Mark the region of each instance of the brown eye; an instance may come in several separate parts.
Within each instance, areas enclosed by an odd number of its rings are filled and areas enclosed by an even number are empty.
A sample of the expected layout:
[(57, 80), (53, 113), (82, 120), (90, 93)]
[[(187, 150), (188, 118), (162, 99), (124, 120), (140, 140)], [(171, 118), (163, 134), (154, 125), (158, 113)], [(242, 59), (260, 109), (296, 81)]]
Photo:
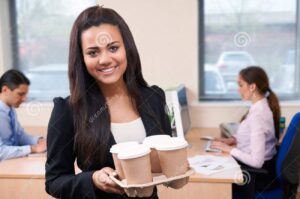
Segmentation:
[(109, 48), (110, 52), (114, 52), (113, 53), (117, 51), (119, 48), (118, 46), (112, 46)]
[(87, 54), (91, 57), (96, 57), (97, 56), (97, 52), (95, 51), (89, 51)]

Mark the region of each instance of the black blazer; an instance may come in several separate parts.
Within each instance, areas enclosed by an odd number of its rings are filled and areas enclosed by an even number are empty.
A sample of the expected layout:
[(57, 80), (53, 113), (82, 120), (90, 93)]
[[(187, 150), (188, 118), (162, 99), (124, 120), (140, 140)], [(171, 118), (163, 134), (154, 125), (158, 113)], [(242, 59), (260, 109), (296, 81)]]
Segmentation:
[[(68, 100), (70, 98), (54, 98), (54, 106), (48, 126), (47, 143), (46, 179), (46, 189), (47, 193), (57, 198), (70, 199), (81, 199), (88, 198), (93, 199), (100, 198), (116, 199), (127, 198), (125, 194), (123, 196), (107, 193), (100, 190), (95, 187), (92, 180), (92, 175), (94, 171), (102, 168), (100, 165), (93, 164), (88, 168), (82, 167), (82, 157), (78, 157), (74, 150), (74, 128), (72, 116)], [(164, 94), (163, 90), (156, 86), (143, 88), (142, 91), (143, 105), (137, 108), (143, 122), (147, 136), (158, 134), (167, 134), (171, 135), (171, 129), (166, 110), (165, 94)], [(114, 167), (111, 153), (109, 153), (103, 167)], [(83, 172), (75, 176), (74, 167), (75, 158), (79, 167)], [(110, 146), (116, 143), (111, 134), (111, 136)], [(153, 198), (157, 198), (156, 191), (152, 197)]]

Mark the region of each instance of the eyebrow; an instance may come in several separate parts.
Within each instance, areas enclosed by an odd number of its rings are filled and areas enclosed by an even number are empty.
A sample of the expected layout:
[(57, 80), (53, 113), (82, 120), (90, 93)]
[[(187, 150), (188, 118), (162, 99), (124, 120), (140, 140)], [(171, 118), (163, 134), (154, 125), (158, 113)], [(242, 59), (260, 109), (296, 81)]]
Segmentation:
[[(86, 50), (95, 50), (99, 49), (99, 46), (89, 46), (91, 47), (87, 47)], [(118, 41), (114, 41), (112, 42), (107, 44), (107, 47), (111, 46), (117, 43), (121, 43)]]

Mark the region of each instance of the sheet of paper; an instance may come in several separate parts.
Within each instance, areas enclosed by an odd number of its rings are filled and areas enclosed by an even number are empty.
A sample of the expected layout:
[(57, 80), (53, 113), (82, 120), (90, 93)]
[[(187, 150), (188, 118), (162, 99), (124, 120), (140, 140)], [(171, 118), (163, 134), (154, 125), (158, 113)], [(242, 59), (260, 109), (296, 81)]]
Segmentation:
[(227, 157), (208, 155), (198, 155), (188, 159), (190, 166), (198, 173), (209, 175), (219, 172), (225, 171), (225, 170), (239, 167), (239, 166), (236, 161), (232, 158), (231, 157)]

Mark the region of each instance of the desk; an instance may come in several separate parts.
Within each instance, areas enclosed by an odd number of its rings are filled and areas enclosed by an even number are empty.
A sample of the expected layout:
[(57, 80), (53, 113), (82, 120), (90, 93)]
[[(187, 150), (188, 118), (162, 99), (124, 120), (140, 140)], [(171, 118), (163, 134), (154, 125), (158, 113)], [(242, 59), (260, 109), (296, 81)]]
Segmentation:
[(0, 162), (0, 197), (4, 199), (47, 199), (52, 197), (47, 194), (45, 190), (45, 165), (46, 157), (24, 157), (15, 159), (7, 160)]
[[(16, 159), (7, 160), (0, 162), (0, 197), (6, 199), (17, 199), (21, 198), (28, 199), (40, 199), (53, 198), (45, 192), (45, 165), (46, 157), (24, 157)], [(208, 176), (206, 176), (199, 174), (195, 174), (191, 176), (188, 184), (184, 187), (182, 189), (176, 190), (162, 186), (158, 186), (158, 192), (160, 199), (188, 199), (199, 198), (203, 199), (226, 198), (231, 198), (231, 185), (235, 182), (241, 182), (242, 179), (234, 179), (237, 177), (241, 177), (241, 170), (236, 168)], [(201, 135), (207, 135), (218, 136), (219, 132), (218, 129), (207, 128), (199, 129), (194, 128), (186, 136), (187, 141), (193, 146), (188, 149), (188, 156), (193, 156), (199, 154), (206, 154), (203, 150), (205, 141), (200, 140)], [(26, 128), (29, 133), (31, 128)], [(227, 154), (220, 154), (223, 155)]]
[[(7, 199), (44, 199), (53, 198), (46, 193), (45, 188), (45, 165), (46, 159), (45, 155), (42, 157), (26, 157), (8, 160), (0, 162), (0, 198)], [(32, 135), (38, 135), (46, 137), (46, 127), (24, 127), (25, 131)]]

